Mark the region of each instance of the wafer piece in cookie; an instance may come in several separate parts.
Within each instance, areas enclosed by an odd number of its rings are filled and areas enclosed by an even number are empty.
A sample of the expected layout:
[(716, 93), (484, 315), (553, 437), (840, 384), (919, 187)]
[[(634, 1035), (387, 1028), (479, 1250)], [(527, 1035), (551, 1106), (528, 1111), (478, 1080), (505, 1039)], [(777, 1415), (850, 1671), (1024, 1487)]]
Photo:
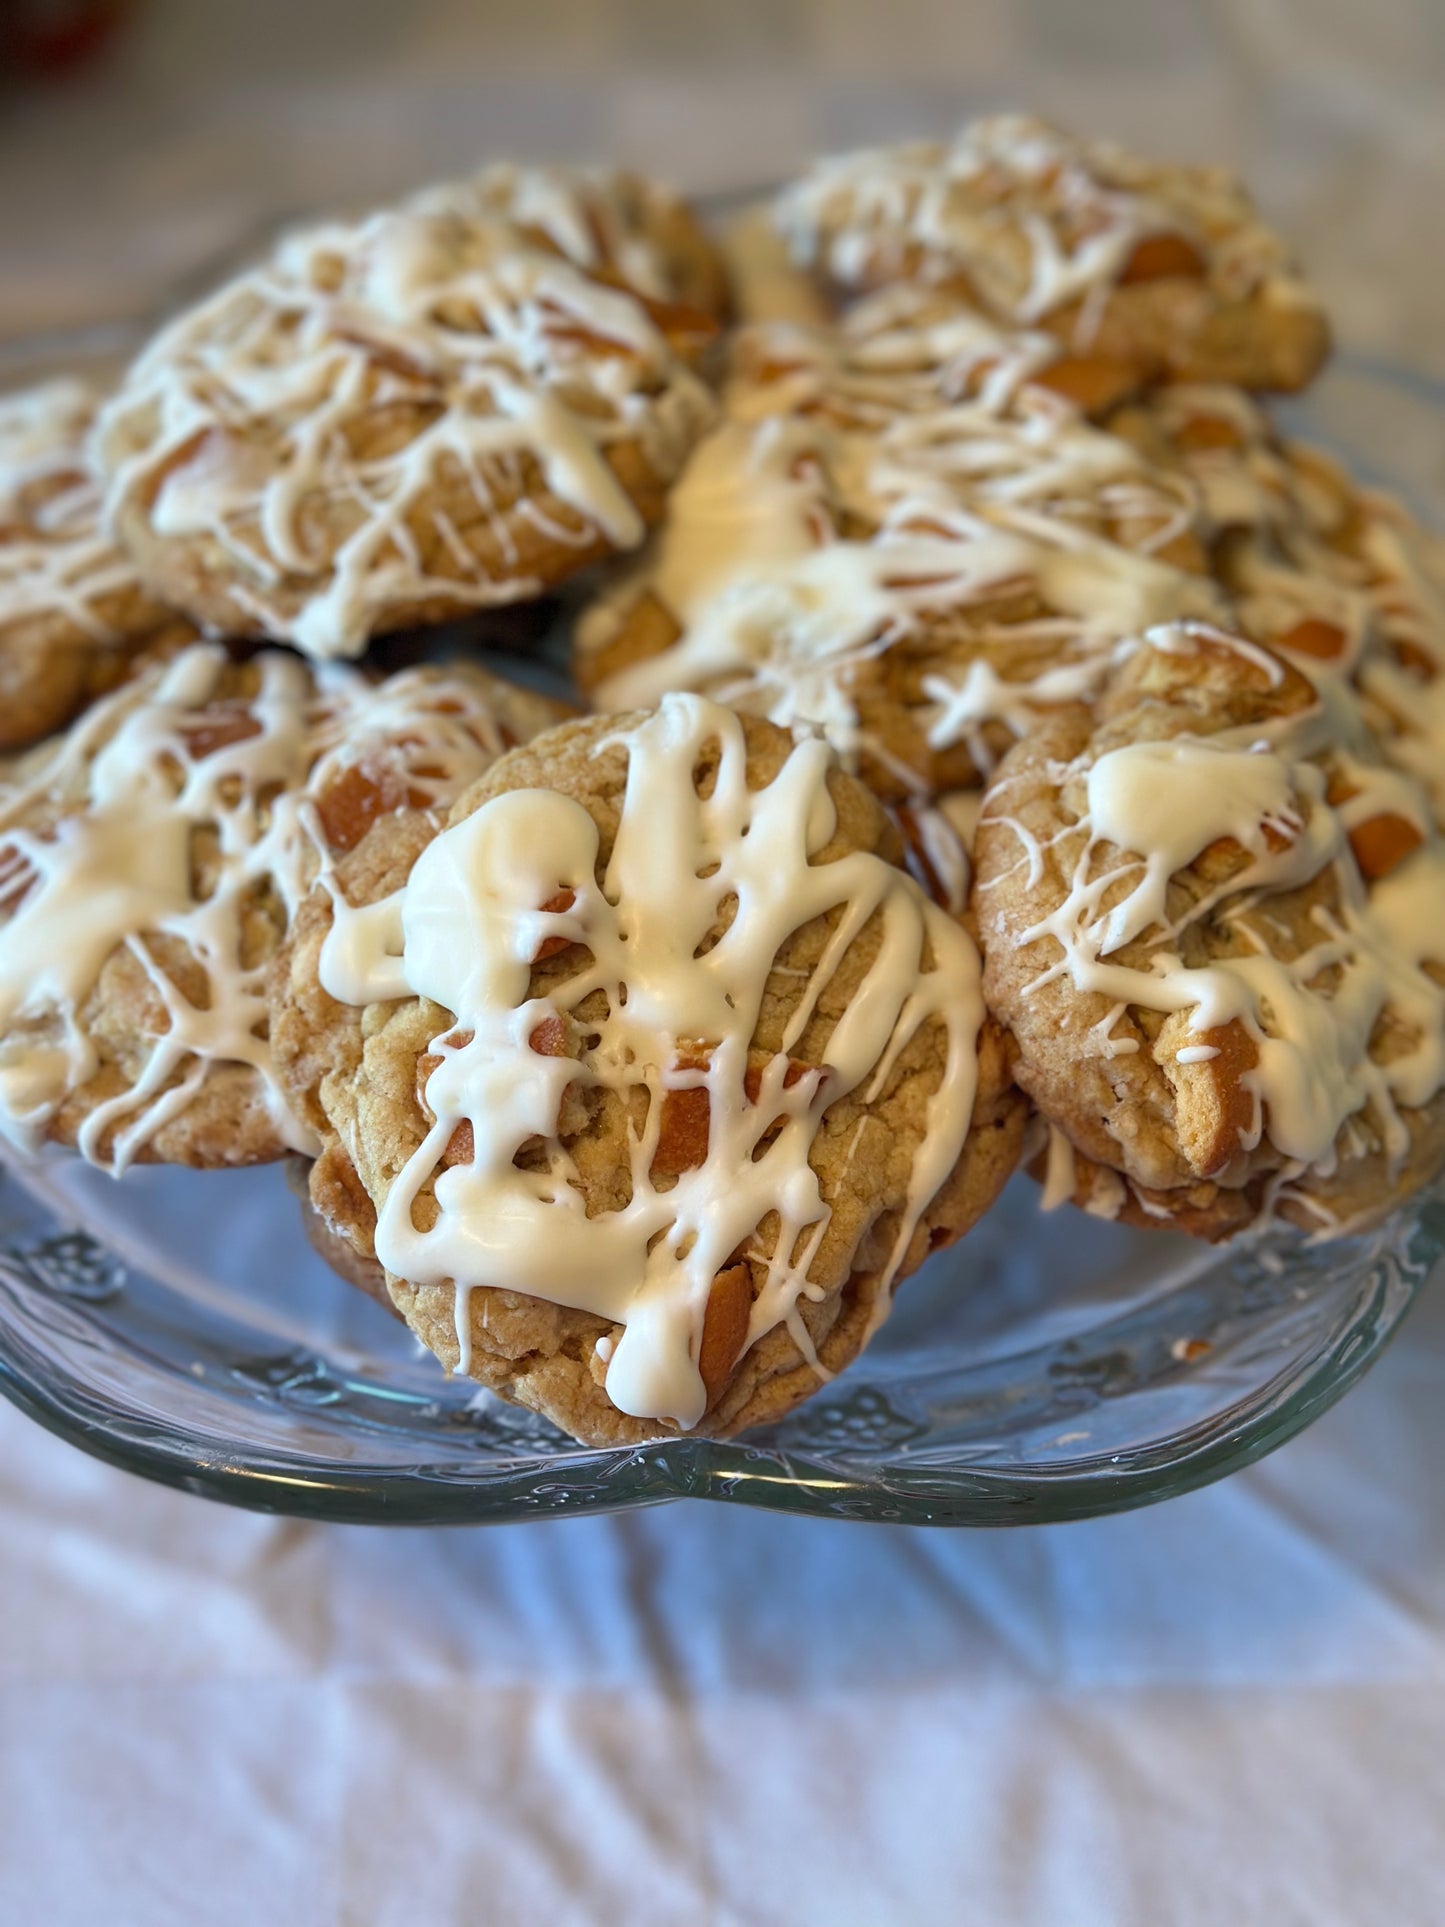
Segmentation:
[[(424, 211), (451, 207), (470, 219), (511, 224), (530, 245), (556, 253), (592, 277), (621, 286), (659, 306), (675, 304), (715, 321), (725, 318), (730, 305), (727, 275), (719, 252), (684, 199), (663, 184), (633, 172), (599, 167), (547, 166), (503, 162), (489, 165), (467, 179), (427, 188), (409, 204)], [(685, 315), (669, 318), (682, 325)]]
[(359, 655), (370, 635), (531, 597), (592, 561), (636, 546), (661, 513), (668, 487), (712, 409), (707, 391), (641, 301), (522, 241), (513, 229), (440, 211), (395, 210), (290, 236), (267, 261), (170, 323), (141, 355), (103, 415), (97, 441), (112, 519), (147, 582), (198, 621), (226, 634), (286, 639), (316, 658)]
[(84, 383), (66, 378), (0, 398), (0, 752), (22, 750), (60, 727), (124, 677), (140, 654), (178, 645), (195, 634), (189, 625), (142, 588), (131, 560), (102, 529), (101, 491), (90, 461), (89, 440), (100, 397)]
[(315, 1145), (274, 1078), (267, 1035), (267, 972), (291, 916), (323, 862), (352, 847), (392, 811), (440, 809), (509, 746), (557, 716), (560, 707), (472, 669), (407, 671), (376, 685), (348, 668), (316, 671), (278, 651), (235, 663), (219, 645), (194, 644), (102, 700), (67, 735), (23, 760), (0, 799), (0, 1131), (25, 1149), (55, 1139), (118, 1171), (137, 1159), (207, 1167), (254, 1163)]
[[(386, 1264), (395, 1303), (443, 1362), (599, 1445), (680, 1430), (725, 1434), (780, 1416), (856, 1355), (886, 1313), (893, 1289), (930, 1251), (957, 1238), (994, 1199), (1018, 1153), (1023, 1111), (981, 1001), (973, 940), (897, 867), (902, 848), (884, 812), (816, 737), (795, 737), (696, 697), (671, 696), (658, 711), (566, 724), (507, 756), (459, 800), (440, 835), (403, 816), (378, 827), (303, 911), (276, 989), (276, 1036), (309, 1032), (306, 1071), (330, 1130), (319, 1208)], [(357, 960), (370, 952), (374, 996), (357, 1023), (336, 995), (358, 997)]]
[(1308, 383), (1328, 352), (1328, 330), (1317, 299), (1298, 276), (1281, 241), (1261, 220), (1239, 182), (1222, 170), (1161, 164), (1143, 159), (1109, 143), (1080, 140), (1036, 119), (1000, 115), (968, 125), (951, 144), (914, 143), (823, 160), (780, 197), (776, 215), (797, 259), (846, 294), (901, 280), (949, 291), (1004, 325), (1045, 328), (1075, 350), (1147, 374), (1235, 382), (1251, 388), (1296, 390)]
[(1112, 1188), (1118, 1214), (1220, 1236), (1271, 1209), (1319, 1231), (1349, 1228), (1390, 1208), (1437, 1170), (1445, 1153), (1445, 853), (1420, 786), (1384, 763), (1358, 725), (1340, 728), (1332, 706), (1303, 674), (1261, 647), (1216, 630), (1177, 625), (1150, 634), (1114, 678), (1095, 715), (1075, 708), (1046, 721), (1003, 761), (987, 794), (975, 837), (975, 897), (990, 1005), (1017, 1040), (1019, 1081), (1081, 1157), (1074, 1189), (1084, 1198)]
[(1122, 638), (1179, 615), (1224, 617), (1228, 606), (1207, 576), (1196, 488), (1180, 471), (1153, 467), (1128, 440), (1093, 427), (1074, 403), (1043, 385), (1057, 352), (1049, 336), (1006, 336), (973, 315), (925, 316), (889, 300), (836, 333), (790, 328), (746, 330), (737, 342), (722, 423), (693, 451), (655, 543), (613, 583), (577, 626), (577, 679), (606, 708), (652, 701), (669, 688), (697, 688), (782, 724), (813, 721), (880, 793), (908, 798), (976, 785), (1012, 741), (1052, 706), (1093, 696)]

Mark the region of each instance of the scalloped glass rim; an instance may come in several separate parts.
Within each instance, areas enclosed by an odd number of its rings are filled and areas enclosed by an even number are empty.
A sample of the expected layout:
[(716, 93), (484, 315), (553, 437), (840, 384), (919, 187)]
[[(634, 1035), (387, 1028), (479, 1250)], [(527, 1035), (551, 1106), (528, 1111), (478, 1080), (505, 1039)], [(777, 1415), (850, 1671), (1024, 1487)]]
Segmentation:
[[(737, 1442), (673, 1439), (611, 1452), (580, 1449), (541, 1421), (444, 1380), (428, 1359), (419, 1391), (348, 1347), (272, 1345), (258, 1354), (237, 1341), (235, 1312), (141, 1275), (12, 1181), (0, 1194), (0, 1391), (52, 1431), (111, 1463), (187, 1491), (262, 1510), (345, 1522), (462, 1523), (606, 1510), (691, 1496), (843, 1518), (955, 1525), (1045, 1522), (1127, 1509), (1193, 1489), (1264, 1455), (1328, 1409), (1380, 1353), (1445, 1249), (1445, 1186), (1423, 1196), (1371, 1234), (1326, 1247), (1283, 1232), (1217, 1253), (1162, 1236), (1097, 1229), (1145, 1252), (1141, 1280), (1117, 1313), (1019, 1351), (983, 1341), (973, 1362), (947, 1347), (926, 1358), (915, 1342), (898, 1356), (885, 1342), (781, 1425)], [(1033, 1193), (1017, 1189), (1001, 1209), (1011, 1237), (1036, 1218)], [(1149, 1247), (1183, 1261), (1151, 1288)], [(1176, 1420), (1142, 1432), (1136, 1420), (1158, 1408)]]
[[(157, 1264), (85, 1228), (85, 1218), (9, 1177), (0, 1161), (0, 1392), (51, 1431), (112, 1464), (193, 1493), (265, 1511), (341, 1521), (460, 1524), (601, 1511), (689, 1496), (839, 1518), (952, 1525), (1014, 1524), (1094, 1516), (1182, 1494), (1263, 1457), (1332, 1406), (1379, 1355), (1445, 1250), (1445, 1183), (1411, 1203), (1369, 1236), (1316, 1247), (1287, 1232), (1218, 1252), (1069, 1215), (1042, 1221), (1023, 1180), (955, 1252), (942, 1254), (903, 1290), (894, 1318), (864, 1359), (779, 1426), (730, 1443), (675, 1438), (610, 1453), (580, 1449), (538, 1419), (476, 1395), (400, 1349), (392, 1320), (331, 1280), (357, 1315), (375, 1321), (356, 1343), (317, 1341), (276, 1305)], [(1306, 402), (1285, 405), (1290, 425), (1347, 454), (1368, 478), (1393, 486), (1427, 516), (1445, 500), (1445, 385), (1415, 370), (1344, 354)], [(12, 382), (117, 350), (116, 330), (0, 351), (0, 379)], [(237, 1173), (216, 1218), (250, 1209)], [(1361, 450), (1388, 450), (1387, 468)]]

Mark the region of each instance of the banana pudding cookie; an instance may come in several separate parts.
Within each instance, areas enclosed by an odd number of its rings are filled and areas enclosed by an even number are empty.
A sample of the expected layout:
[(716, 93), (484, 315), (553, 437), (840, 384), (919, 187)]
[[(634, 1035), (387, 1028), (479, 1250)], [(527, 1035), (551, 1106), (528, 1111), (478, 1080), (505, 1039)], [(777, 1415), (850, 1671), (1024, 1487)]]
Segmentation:
[(90, 460), (89, 441), (100, 396), (80, 381), (65, 379), (0, 398), (0, 753), (23, 749), (66, 723), (92, 700), (121, 680), (141, 653), (193, 638), (193, 629), (141, 587), (134, 565), (103, 528), (101, 490)]
[(0, 1131), (27, 1150), (57, 1140), (118, 1171), (137, 1159), (209, 1167), (249, 1163), (315, 1147), (310, 1131), (288, 1104), (270, 1063), (266, 995), (269, 967), (292, 913), (324, 861), (353, 846), (393, 810), (441, 809), (510, 745), (555, 719), (560, 707), (472, 669), (408, 671), (375, 685), (348, 668), (316, 670), (275, 650), (235, 663), (219, 645), (197, 644), (152, 667), (95, 706), (68, 734), (21, 761), (0, 801)]
[[(723, 258), (684, 199), (663, 184), (633, 172), (600, 167), (550, 166), (497, 162), (465, 180), (427, 188), (409, 204), (423, 211), (449, 207), (474, 220), (510, 223), (530, 245), (552, 251), (595, 278), (626, 288), (661, 310), (674, 303), (715, 322), (725, 318), (731, 303)], [(670, 318), (681, 325), (687, 318), (680, 314)]]
[(890, 311), (833, 335), (794, 328), (747, 330), (739, 340), (722, 422), (692, 453), (655, 542), (578, 623), (575, 674), (605, 708), (651, 702), (669, 688), (696, 688), (786, 726), (799, 719), (822, 725), (847, 763), (885, 796), (914, 797), (976, 785), (1011, 742), (1052, 706), (1092, 697), (1121, 639), (1177, 616), (1223, 617), (1227, 607), (1208, 575), (1196, 489), (1179, 470), (1153, 467), (1128, 440), (1093, 427), (1074, 402), (1037, 382), (1053, 350), (1047, 337), (1005, 335), (973, 316), (918, 324)]
[(1420, 786), (1384, 763), (1361, 727), (1341, 728), (1335, 708), (1296, 667), (1245, 639), (1195, 625), (1152, 631), (1117, 673), (1094, 714), (1076, 707), (1045, 721), (1003, 761), (986, 796), (975, 839), (975, 896), (989, 1004), (1017, 1041), (1017, 1078), (1055, 1129), (1054, 1184), (1117, 1214), (1219, 1237), (1272, 1210), (1317, 1231), (1339, 1232), (1381, 1214), (1435, 1173), (1445, 1152), (1445, 853)]
[[(654, 712), (568, 723), (505, 757), (458, 801), (440, 835), (402, 815), (376, 827), (306, 908), (277, 984), (277, 1035), (288, 1003), (306, 1032), (310, 1093), (343, 1150), (336, 1183), (317, 1204), (363, 1250), (373, 1238), (399, 1309), (443, 1363), (546, 1415), (589, 1444), (616, 1444), (678, 1430), (725, 1433), (780, 1416), (856, 1355), (886, 1314), (894, 1287), (932, 1250), (956, 1239), (996, 1196), (1019, 1151), (1023, 1110), (982, 1003), (974, 941), (897, 866), (902, 851), (889, 818), (814, 734), (794, 736), (695, 696), (672, 695)], [(344, 1006), (370, 994), (359, 1025)]]
[(391, 211), (290, 236), (267, 260), (171, 323), (140, 356), (101, 418), (97, 446), (108, 480), (108, 511), (148, 584), (204, 625), (224, 634), (287, 639), (313, 657), (358, 656), (370, 635), (530, 597), (601, 557), (635, 547), (660, 515), (669, 485), (712, 410), (708, 391), (676, 351), (695, 345), (695, 328), (676, 346), (638, 298), (586, 275), (553, 252), (531, 247), (513, 229), (443, 209)]
[(1328, 352), (1328, 329), (1318, 302), (1235, 178), (1221, 170), (1163, 164), (1141, 159), (1110, 143), (1079, 140), (1037, 119), (1001, 115), (968, 125), (951, 144), (913, 143), (823, 160), (780, 197), (776, 216), (796, 258), (846, 295), (902, 279), (966, 298), (1001, 325), (1044, 328), (1076, 351), (1145, 375), (1240, 383), (1246, 387), (1294, 390), (1306, 385)]

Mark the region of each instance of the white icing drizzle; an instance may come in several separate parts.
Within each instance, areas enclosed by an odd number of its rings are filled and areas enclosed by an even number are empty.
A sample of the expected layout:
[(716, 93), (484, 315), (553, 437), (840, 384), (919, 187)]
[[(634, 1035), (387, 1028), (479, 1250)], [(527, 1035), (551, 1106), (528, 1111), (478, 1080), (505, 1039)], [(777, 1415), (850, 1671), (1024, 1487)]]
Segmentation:
[[(1343, 1126), (1369, 1106), (1389, 1157), (1400, 1158), (1410, 1142), (1399, 1110), (1425, 1106), (1445, 1082), (1445, 992), (1423, 966), (1445, 964), (1445, 852), (1420, 789), (1401, 774), (1335, 751), (1329, 770), (1352, 793), (1336, 808), (1325, 802), (1327, 771), (1309, 757), (1319, 752), (1319, 710), (1272, 730), (1243, 728), (1200, 739), (1186, 736), (1133, 743), (1056, 772), (1058, 791), (1082, 782), (1085, 810), (1054, 839), (1072, 881), (1061, 902), (1017, 937), (1020, 945), (1051, 938), (1059, 953), (1030, 990), (1066, 976), (1077, 991), (1110, 999), (1109, 1027), (1126, 1006), (1191, 1014), (1189, 1030), (1200, 1035), (1237, 1021), (1255, 1045), (1259, 1062), (1240, 1080), (1255, 1099), (1253, 1124), (1241, 1133), (1241, 1150), (1253, 1150), (1264, 1136), (1302, 1172), (1329, 1175)], [(1245, 871), (1194, 900), (1179, 922), (1168, 922), (1167, 884), (1208, 846), (1224, 837), (1235, 840), (1251, 859)], [(1403, 817), (1420, 839), (1418, 847), (1367, 888), (1348, 840), (1362, 824), (1387, 816)], [(1250, 954), (1186, 966), (1175, 947), (1183, 930), (1218, 911), (1253, 948)], [(1270, 900), (1329, 872), (1332, 892), (1313, 912), (1313, 933), (1298, 944), (1270, 920)], [(1041, 875), (1039, 845), (1008, 815), (1005, 785), (985, 803), (985, 817), (1016, 829), (1031, 882)], [(1113, 954), (1153, 931), (1155, 947), (1147, 969), (1120, 964)], [(1387, 1062), (1370, 1053), (1379, 1022), (1388, 1015), (1400, 1040)], [(1204, 1038), (1176, 1054), (1185, 1066), (1212, 1061), (1215, 1049)], [(1187, 631), (1148, 639), (1180, 650), (1192, 646)], [(1114, 864), (1097, 860), (1105, 847), (1119, 853)]]
[(64, 379), (0, 398), (0, 636), (13, 625), (34, 617), (60, 617), (99, 645), (119, 640), (108, 604), (138, 588), (134, 565), (102, 529), (102, 493), (88, 459), (87, 444), (99, 397), (80, 381)]
[(318, 979), (324, 991), (338, 1002), (355, 1005), (393, 1000), (409, 994), (402, 962), (401, 890), (395, 891), (373, 903), (352, 906), (326, 869), (319, 879), (332, 899), (332, 919), (322, 944), (318, 962)]
[[(1270, 421), (1261, 405), (1244, 390), (1227, 384), (1178, 382), (1161, 385), (1149, 394), (1146, 410), (1175, 448), (1175, 458), (1194, 481), (1209, 520), (1218, 529), (1268, 530), (1298, 522), (1302, 479), (1274, 439)], [(1218, 427), (1228, 439), (1197, 441), (1188, 434), (1201, 423)]]
[(1266, 284), (1275, 301), (1313, 301), (1292, 274), (1281, 242), (1259, 219), (1240, 183), (1223, 170), (1150, 164), (1109, 143), (1079, 140), (1037, 119), (999, 115), (972, 123), (949, 144), (912, 143), (825, 159), (778, 199), (777, 219), (796, 259), (847, 288), (906, 277), (946, 284), (965, 277), (971, 295), (997, 320), (1029, 326), (1073, 302), (1082, 302), (1084, 316), (1117, 285), (1138, 241), (1161, 234), (1183, 237), (1203, 259), (1210, 282), (1225, 296), (1243, 296)]
[(904, 818), (908, 868), (928, 893), (953, 915), (962, 914), (966, 906), (972, 876), (971, 851), (971, 821), (957, 809), (960, 795), (940, 797), (935, 804), (912, 803), (897, 813)]
[[(1329, 456), (1281, 439), (1262, 408), (1239, 390), (1215, 385), (1170, 384), (1150, 395), (1148, 413), (1163, 432), (1173, 460), (1190, 476), (1213, 528), (1249, 538), (1231, 543), (1226, 571), (1240, 625), (1290, 659), (1316, 686), (1327, 714), (1326, 738), (1376, 750), (1423, 785), (1433, 799), (1437, 822), (1445, 824), (1445, 543), (1417, 524), (1397, 501), (1376, 491), (1359, 489)], [(1227, 440), (1193, 433), (1202, 425), (1223, 425)]]
[(543, 166), (498, 161), (466, 180), (429, 187), (407, 204), (421, 213), (454, 210), (468, 219), (494, 223), (503, 221), (546, 239), (562, 257), (587, 273), (614, 272), (640, 294), (655, 301), (687, 300), (696, 293), (685, 263), (666, 242), (669, 225), (690, 219), (681, 200), (665, 186), (637, 175), (598, 167)]
[[(143, 353), (101, 418), (98, 445), (109, 473), (109, 514), (144, 513), (159, 537), (213, 539), (225, 553), (258, 626), (318, 657), (355, 655), (392, 612), (440, 595), (457, 602), (498, 603), (537, 593), (541, 585), (516, 562), (489, 578), (430, 500), (447, 476), (460, 481), (506, 557), (516, 554), (505, 516), (534, 463), (572, 521), (532, 519), (547, 537), (584, 550), (599, 534), (621, 549), (641, 541), (644, 522), (605, 458), (610, 445), (635, 440), (656, 475), (670, 477), (711, 411), (708, 396), (634, 298), (595, 282), (556, 256), (524, 246), (513, 231), (443, 210), (382, 212), (352, 226), (330, 225), (293, 235), (266, 261), (169, 325)], [(454, 568), (444, 576), (429, 570), (411, 524), (428, 514)]]
[[(117, 1126), (106, 1161), (118, 1174), (192, 1098), (213, 1066), (244, 1065), (256, 1073), (276, 1134), (292, 1150), (314, 1150), (309, 1131), (291, 1111), (273, 1073), (264, 1036), (270, 954), (246, 964), (246, 920), (264, 894), (275, 892), (287, 920), (315, 874), (327, 790), (343, 771), (386, 768), (413, 804), (445, 804), (505, 747), (481, 682), (431, 669), (407, 671), (378, 686), (339, 667), (312, 674), (296, 659), (271, 651), (255, 658), (256, 693), (216, 702), (228, 658), (219, 646), (198, 644), (137, 684), (100, 703), (0, 800), (0, 1053), (0, 1131), (21, 1148), (36, 1149), (57, 1106), (95, 1073), (100, 1061), (85, 1006), (111, 953), (126, 947), (147, 974), (168, 1018), (133, 1085), (90, 1111), (78, 1147), (99, 1162), (104, 1138)], [(171, 979), (151, 947), (156, 936), (176, 940), (205, 978), (205, 996), (195, 1002)], [(210, 888), (197, 893), (197, 841), (209, 844)]]
[[(977, 955), (969, 938), (901, 872), (871, 854), (812, 863), (835, 831), (827, 745), (804, 737), (766, 788), (748, 790), (744, 731), (735, 715), (698, 697), (675, 695), (623, 736), (629, 772), (613, 854), (599, 887), (596, 825), (578, 802), (549, 791), (506, 792), (441, 834), (419, 858), (402, 896), (403, 974), (411, 988), (454, 1014), (425, 1090), (436, 1123), (391, 1188), (379, 1218), (376, 1250), (391, 1272), (413, 1282), (456, 1286), (458, 1340), (466, 1369), (472, 1289), (495, 1285), (594, 1313), (624, 1327), (607, 1360), (606, 1393), (622, 1412), (694, 1427), (706, 1405), (697, 1359), (712, 1280), (742, 1254), (765, 1259), (769, 1276), (753, 1307), (747, 1344), (784, 1322), (807, 1358), (813, 1355), (798, 1301), (816, 1293), (808, 1269), (830, 1216), (808, 1157), (825, 1111), (850, 1091), (876, 1097), (909, 1040), (927, 1023), (943, 1024), (948, 1049), (877, 1298), (877, 1318), (921, 1214), (958, 1159), (971, 1120), (982, 1009)], [(648, 1091), (647, 1124), (630, 1138), (631, 1200), (589, 1219), (556, 1126), (567, 1084)], [(747, 1096), (748, 1053), (774, 957), (793, 932), (838, 905), (844, 916), (790, 1019), (782, 1046)], [(799, 1070), (787, 1058), (842, 957), (872, 917), (882, 918), (879, 955), (830, 1035), (825, 1068)], [(668, 1189), (651, 1182), (666, 1092), (693, 1088), (708, 1091), (707, 1154)], [(539, 1055), (528, 1045), (539, 1024), (568, 1015), (599, 989), (608, 1003), (585, 1061)], [(532, 960), (550, 935), (585, 944), (589, 959), (547, 998), (529, 996)], [(692, 771), (708, 742), (721, 752), (713, 794), (698, 797)], [(437, 1172), (444, 1150), (463, 1121), (473, 1132), (472, 1159)], [(438, 1218), (427, 1232), (416, 1229), (412, 1206), (434, 1172)], [(531, 1138), (551, 1145), (547, 1170), (518, 1169), (514, 1154)], [(723, 937), (698, 953), (730, 897), (737, 905)], [(781, 1226), (769, 1253), (756, 1250), (758, 1229), (772, 1212)], [(539, 911), (561, 892), (573, 893), (567, 910)]]
[[(936, 635), (937, 669), (924, 676), (919, 719), (932, 749), (964, 742), (980, 768), (992, 761), (983, 728), (996, 721), (1021, 734), (1042, 706), (1090, 697), (1108, 670), (1115, 644), (1157, 622), (1222, 613), (1224, 602), (1209, 582), (1158, 559), (1153, 552), (1190, 525), (1193, 495), (1187, 482), (1150, 467), (1124, 439), (1092, 429), (1071, 405), (1027, 381), (1042, 352), (1030, 337), (1008, 339), (974, 317), (954, 317), (913, 340), (899, 306), (877, 307), (856, 341), (789, 327), (745, 335), (724, 422), (698, 445), (673, 493), (668, 520), (649, 551), (580, 622), (577, 645), (584, 657), (607, 649), (642, 594), (654, 596), (683, 632), (670, 648), (605, 677), (596, 693), (605, 708), (637, 707), (676, 687), (699, 688), (783, 724), (817, 723), (850, 764), (863, 749), (887, 756), (861, 729), (852, 682), (864, 664), (900, 645)], [(1047, 613), (993, 621), (983, 606), (1032, 590)], [(748, 363), (787, 370), (772, 382), (748, 379)], [(949, 664), (950, 637), (964, 660)]]
[[(1164, 924), (1167, 889), (1171, 878), (1216, 839), (1234, 838), (1257, 860), (1268, 855), (1267, 835), (1272, 831), (1301, 857), (1300, 881), (1314, 874), (1334, 847), (1333, 825), (1325, 849), (1316, 849), (1304, 831), (1325, 819), (1306, 817), (1307, 804), (1323, 791), (1322, 779), (1310, 783), (1303, 799), (1295, 789), (1301, 774), (1278, 756), (1174, 739), (1134, 743), (1108, 752), (1092, 764), (1087, 775), (1087, 804), (1092, 837), (1121, 849), (1147, 851), (1144, 876), (1103, 918), (1101, 955), (1119, 949), (1152, 926)], [(1147, 847), (1138, 841), (1141, 823), (1151, 825)]]
[(726, 266), (734, 312), (741, 322), (822, 324), (827, 320), (827, 305), (811, 279), (792, 263), (785, 244), (774, 226), (770, 204), (763, 200), (744, 209), (724, 229), (718, 241)]

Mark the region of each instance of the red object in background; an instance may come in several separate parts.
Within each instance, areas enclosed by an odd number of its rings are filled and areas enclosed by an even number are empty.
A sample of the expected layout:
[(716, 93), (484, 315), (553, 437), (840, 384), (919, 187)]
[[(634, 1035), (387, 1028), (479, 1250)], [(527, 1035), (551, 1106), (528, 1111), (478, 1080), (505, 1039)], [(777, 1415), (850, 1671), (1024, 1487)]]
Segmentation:
[(133, 10), (129, 0), (0, 0), (0, 60), (8, 77), (61, 77), (90, 63), (110, 44), (126, 15)]

